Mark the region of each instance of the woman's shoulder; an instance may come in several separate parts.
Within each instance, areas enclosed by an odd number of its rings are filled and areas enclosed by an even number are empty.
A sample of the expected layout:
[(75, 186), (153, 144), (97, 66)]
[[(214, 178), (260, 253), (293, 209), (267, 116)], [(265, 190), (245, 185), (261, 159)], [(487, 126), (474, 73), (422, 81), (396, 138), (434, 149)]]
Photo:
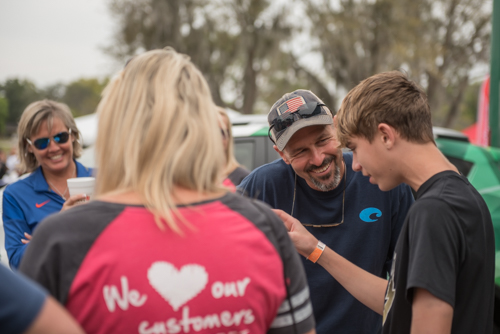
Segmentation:
[(277, 218), (271, 209), (272, 209), (268, 204), (261, 201), (257, 199), (250, 198), (246, 196), (236, 193), (228, 193), (220, 199), (223, 204), (233, 211), (237, 212), (243, 216), (251, 219), (248, 219), (254, 222), (258, 221), (267, 222), (272, 219)]
[(250, 171), (249, 171), (243, 167), (239, 166), (231, 172), (228, 176), (228, 177), (235, 186), (239, 185), (244, 178), (250, 174)]
[(58, 212), (47, 217), (43, 221), (37, 228), (44, 234), (47, 239), (49, 235), (56, 234), (63, 234), (71, 235), (75, 238), (90, 230), (100, 231), (124, 211), (128, 206), (117, 203), (111, 203), (99, 201), (90, 201), (92, 202), (78, 205), (67, 210)]
[(93, 176), (94, 169), (85, 166), (79, 162), (75, 160), (75, 161), (77, 168), (77, 173), (78, 177), (86, 177)]
[(33, 190), (33, 185), (36, 178), (36, 176), (35, 171), (31, 173), (22, 175), (19, 179), (5, 186), (3, 193), (6, 194), (21, 194), (26, 191), (29, 190)]

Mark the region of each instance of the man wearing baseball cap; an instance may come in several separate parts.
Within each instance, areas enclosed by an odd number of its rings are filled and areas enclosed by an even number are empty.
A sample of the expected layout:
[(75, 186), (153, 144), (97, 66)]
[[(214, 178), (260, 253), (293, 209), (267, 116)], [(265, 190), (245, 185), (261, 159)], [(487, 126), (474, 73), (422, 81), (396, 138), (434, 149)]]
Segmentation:
[(286, 94), (273, 105), (268, 115), (269, 135), (274, 144), (274, 148), (282, 158), (254, 170), (238, 187), (242, 193), (265, 202), (275, 209), (280, 209), (296, 218), (319, 240), (317, 248), (303, 262), (307, 274), (314, 314), (317, 322), (317, 333), (378, 333), (381, 327), (382, 318), (354, 298), (325, 270), (315, 263), (326, 245), (360, 267), (377, 276), (387, 279), (396, 242), (407, 212), (414, 200), (409, 186), (401, 185), (388, 192), (383, 192), (366, 177), (352, 170), (352, 154), (342, 152), (336, 139), (331, 111), (315, 94), (307, 90), (297, 90)]

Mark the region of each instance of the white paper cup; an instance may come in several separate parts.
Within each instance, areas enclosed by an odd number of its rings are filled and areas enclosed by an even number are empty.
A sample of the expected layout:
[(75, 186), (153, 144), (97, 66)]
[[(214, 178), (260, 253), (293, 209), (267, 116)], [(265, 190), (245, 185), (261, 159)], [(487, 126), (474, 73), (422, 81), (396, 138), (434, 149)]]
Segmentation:
[(80, 194), (84, 194), (91, 198), (92, 198), (93, 192), (94, 192), (95, 178), (93, 177), (82, 177), (78, 178), (71, 178), (67, 180), (68, 187), (70, 196), (72, 196)]

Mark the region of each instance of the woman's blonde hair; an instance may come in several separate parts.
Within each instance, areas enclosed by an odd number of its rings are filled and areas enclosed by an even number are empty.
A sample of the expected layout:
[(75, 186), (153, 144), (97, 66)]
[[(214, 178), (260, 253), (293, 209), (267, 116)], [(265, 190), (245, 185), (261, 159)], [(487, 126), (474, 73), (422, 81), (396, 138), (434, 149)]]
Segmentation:
[(97, 168), (96, 195), (130, 190), (138, 193), (145, 206), (154, 214), (157, 223), (162, 229), (165, 223), (176, 232), (181, 233), (179, 226), (175, 223), (173, 214), (182, 219), (174, 204), (174, 185), (203, 193), (221, 190), (221, 179), (224, 162), (220, 131), (218, 125), (218, 115), (208, 85), (200, 72), (191, 62), (188, 56), (178, 53), (170, 47), (163, 50), (153, 50), (133, 58), (103, 92), (103, 97), (97, 109), (99, 122), (96, 143), (96, 164)]
[(221, 107), (217, 107), (219, 115), (219, 122), (225, 127), (222, 129), (225, 133), (226, 139), (228, 143), (225, 152), (226, 161), (226, 165), (224, 175), (228, 175), (236, 168), (240, 166), (236, 159), (234, 155), (234, 147), (232, 131), (231, 123), (229, 118), (225, 110)]
[(52, 131), (53, 121), (54, 118), (60, 119), (69, 130), (71, 129), (71, 134), (75, 140), (73, 140), (73, 159), (80, 157), (81, 153), (80, 134), (70, 110), (66, 104), (46, 99), (34, 102), (28, 105), (21, 116), (18, 126), (18, 152), (20, 164), (20, 169), (27, 172), (33, 172), (39, 165), (34, 154), (28, 151), (29, 144), (26, 140), (35, 135), (39, 132), (41, 124), (46, 120), (49, 133)]

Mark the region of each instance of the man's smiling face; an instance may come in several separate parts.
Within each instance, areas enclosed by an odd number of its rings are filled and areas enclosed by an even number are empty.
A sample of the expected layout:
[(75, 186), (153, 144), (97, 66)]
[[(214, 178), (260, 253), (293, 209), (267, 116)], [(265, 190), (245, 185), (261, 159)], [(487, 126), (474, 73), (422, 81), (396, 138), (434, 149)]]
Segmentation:
[(316, 125), (303, 128), (296, 132), (288, 142), (283, 152), (277, 151), (286, 163), (291, 165), (297, 175), (303, 178), (311, 188), (320, 191), (330, 191), (337, 187), (341, 180), (345, 168), (342, 163), (342, 153), (335, 138), (333, 126), (329, 125)]

